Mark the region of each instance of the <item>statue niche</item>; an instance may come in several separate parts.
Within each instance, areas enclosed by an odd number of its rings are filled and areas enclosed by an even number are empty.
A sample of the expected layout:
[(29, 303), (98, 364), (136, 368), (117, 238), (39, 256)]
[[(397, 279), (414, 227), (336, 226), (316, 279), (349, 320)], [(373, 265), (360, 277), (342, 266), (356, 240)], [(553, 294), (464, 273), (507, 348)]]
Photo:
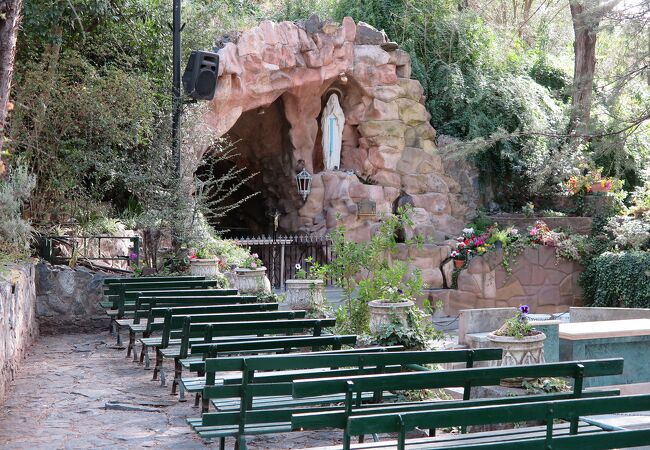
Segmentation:
[(323, 111), (321, 122), (323, 158), (325, 170), (338, 170), (340, 166), (340, 162), (342, 141), (343, 128), (345, 123), (345, 117), (336, 94), (331, 94)]

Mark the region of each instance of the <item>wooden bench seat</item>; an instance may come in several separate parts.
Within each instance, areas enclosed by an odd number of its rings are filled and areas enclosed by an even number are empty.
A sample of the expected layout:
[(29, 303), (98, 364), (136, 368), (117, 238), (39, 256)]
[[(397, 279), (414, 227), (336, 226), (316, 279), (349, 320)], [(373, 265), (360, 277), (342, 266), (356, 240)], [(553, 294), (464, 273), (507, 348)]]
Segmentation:
[[(406, 450), (418, 450), (442, 448), (456, 449), (461, 446), (483, 444), (494, 442), (506, 442), (545, 437), (547, 432), (546, 426), (536, 426), (534, 427), (516, 428), (504, 430), (496, 430), (485, 432), (458, 434), (448, 434), (437, 437), (435, 441), (428, 437), (408, 439), (405, 445)], [(392, 439), (379, 441), (351, 444), (350, 450), (397, 450), (399, 441)], [(570, 434), (570, 425), (566, 423), (560, 423), (553, 428), (553, 437), (565, 436)], [(603, 431), (599, 427), (583, 422), (579, 422), (579, 434)], [(297, 450), (341, 450), (342, 445), (330, 445), (332, 446), (312, 447)]]
[[(364, 449), (383, 450), (387, 448), (406, 449), (462, 449), (527, 450), (542, 449), (565, 450), (603, 450), (650, 445), (650, 429), (612, 431), (596, 430), (591, 426), (578, 427), (580, 416), (623, 413), (650, 410), (650, 395), (633, 395), (629, 396), (546, 401), (531, 403), (517, 403), (509, 405), (491, 405), (468, 408), (369, 415), (350, 417), (348, 423), (349, 433), (354, 436), (382, 433), (398, 433), (397, 444), (389, 447), (380, 443), (366, 445)], [(436, 428), (518, 422), (545, 421), (544, 433), (539, 433), (539, 428), (513, 430), (514, 439), (506, 439), (507, 432), (483, 434), (482, 439), (471, 441), (472, 436), (462, 439), (445, 437), (440, 440), (434, 437), (419, 439), (410, 446), (405, 433), (416, 428)], [(556, 421), (570, 421), (567, 434), (563, 423), (561, 433), (555, 433)], [(341, 447), (345, 450), (352, 448), (348, 441)]]
[[(486, 401), (499, 403), (534, 402), (547, 399), (579, 398), (585, 395), (604, 396), (618, 394), (617, 390), (591, 392), (587, 395), (583, 390), (584, 377), (605, 376), (623, 372), (623, 359), (613, 359), (555, 363), (519, 366), (476, 368), (420, 373), (404, 373), (392, 375), (374, 375), (351, 377), (328, 378), (309, 380), (298, 380), (293, 383), (293, 398), (311, 397), (315, 395), (347, 393), (348, 397), (344, 406), (335, 411), (316, 411), (311, 413), (297, 414), (292, 417), (293, 428), (297, 430), (308, 429), (336, 428), (344, 430), (344, 443), (349, 444), (348, 420), (356, 414), (370, 414), (365, 410), (357, 410), (360, 406), (353, 398), (360, 393), (380, 390), (392, 390), (435, 389), (457, 387), (464, 387), (464, 402), (448, 403), (437, 402), (437, 405), (425, 402), (420, 405), (407, 405), (397, 412), (412, 412), (416, 408), (434, 409), (465, 408), (470, 398), (472, 386), (498, 385), (503, 378), (566, 377), (573, 378), (573, 391), (569, 393), (519, 397), (508, 397), (500, 399), (491, 399)], [(478, 405), (485, 400), (474, 400)], [(380, 413), (381, 410), (370, 411)]]
[[(396, 375), (403, 370), (429, 371), (424, 365), (448, 362), (464, 362), (471, 367), (475, 361), (500, 359), (501, 349), (482, 349), (421, 352), (382, 352), (342, 354), (307, 354), (206, 359), (205, 368), (208, 380), (203, 391), (203, 404), (211, 400), (217, 412), (204, 412), (200, 422), (196, 419), (190, 422), (199, 435), (205, 438), (220, 437), (223, 448), (227, 436), (236, 437), (239, 448), (246, 448), (245, 435), (252, 429), (254, 433), (273, 432), (277, 429), (290, 430), (289, 424), (294, 413), (311, 411), (315, 408), (323, 411), (340, 408), (339, 404), (346, 400), (347, 392), (319, 393), (308, 396), (290, 398), (296, 380), (324, 379), (361, 376), (367, 374), (386, 373)], [(362, 392), (354, 399), (359, 403), (375, 401), (392, 402), (396, 395), (380, 388), (367, 392)], [(230, 385), (226, 383), (215, 385), (216, 372), (241, 370), (241, 384)], [(273, 397), (275, 401), (261, 399)]]

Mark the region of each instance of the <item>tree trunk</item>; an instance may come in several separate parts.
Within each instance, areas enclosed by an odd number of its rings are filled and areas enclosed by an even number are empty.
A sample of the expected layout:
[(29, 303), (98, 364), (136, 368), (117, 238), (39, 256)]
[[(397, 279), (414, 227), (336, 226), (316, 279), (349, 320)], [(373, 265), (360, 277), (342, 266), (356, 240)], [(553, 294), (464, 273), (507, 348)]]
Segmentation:
[(593, 85), (596, 62), (596, 43), (598, 29), (601, 19), (623, 0), (609, 0), (603, 3), (599, 0), (569, 0), (574, 32), (574, 73), (572, 97), (572, 108), (569, 126), (569, 134), (579, 135), (586, 134), (589, 126)]
[[(7, 116), (15, 56), (17, 35), (21, 16), (22, 4), (22, 0), (0, 0), (0, 156), (3, 150), (5, 124)], [(0, 157), (0, 176), (4, 171), (4, 165)]]
[(574, 1), (570, 3), (575, 38), (574, 43), (574, 72), (572, 98), (572, 108), (569, 129), (570, 134), (587, 133), (589, 124), (593, 85), (596, 62), (596, 43), (597, 33), (596, 28), (599, 23), (600, 18), (592, 15), (587, 16), (587, 9), (584, 1)]

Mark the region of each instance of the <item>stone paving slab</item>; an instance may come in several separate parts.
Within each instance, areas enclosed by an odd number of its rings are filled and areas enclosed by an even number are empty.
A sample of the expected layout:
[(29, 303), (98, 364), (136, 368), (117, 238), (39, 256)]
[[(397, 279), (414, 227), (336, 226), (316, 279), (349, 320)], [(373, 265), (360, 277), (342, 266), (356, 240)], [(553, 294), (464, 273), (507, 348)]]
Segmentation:
[[(206, 443), (195, 435), (185, 421), (189, 417), (197, 417), (199, 413), (193, 406), (193, 398), (185, 403), (178, 402), (176, 397), (170, 395), (170, 387), (161, 388), (159, 382), (151, 380), (152, 372), (126, 358), (126, 351), (108, 348), (114, 343), (114, 338), (105, 333), (49, 336), (41, 337), (30, 350), (26, 360), (22, 364), (4, 405), (0, 406), (0, 449), (131, 449), (135, 448), (180, 449), (218, 448), (218, 442)], [(340, 431), (291, 433), (253, 437), (249, 440), (251, 449), (287, 449), (340, 444)], [(173, 375), (173, 365), (166, 366), (168, 379)], [(232, 448), (234, 440), (229, 440), (226, 448)]]

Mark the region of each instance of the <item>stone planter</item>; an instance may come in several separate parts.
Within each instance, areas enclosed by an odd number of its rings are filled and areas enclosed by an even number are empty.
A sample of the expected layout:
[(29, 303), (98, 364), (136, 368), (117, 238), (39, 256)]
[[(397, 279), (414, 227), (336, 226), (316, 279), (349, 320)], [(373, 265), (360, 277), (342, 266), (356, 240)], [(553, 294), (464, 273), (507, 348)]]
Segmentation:
[(212, 258), (210, 259), (190, 259), (190, 271), (191, 275), (196, 276), (204, 276), (207, 278), (213, 278), (219, 275), (218, 258)]
[(271, 285), (266, 273), (266, 267), (261, 267), (254, 269), (239, 268), (235, 269), (236, 279), (236, 287), (239, 291), (240, 294), (254, 294), (260, 292), (271, 292)]
[(323, 280), (295, 279), (286, 280), (286, 287), (287, 289), (285, 302), (290, 309), (295, 310), (311, 310), (316, 305), (324, 303), (324, 284)]
[[(487, 338), (495, 347), (503, 348), (503, 354), (501, 362), (501, 366), (510, 366), (521, 365), (540, 364), (545, 362), (544, 351), (544, 342), (547, 336), (544, 333), (540, 332), (531, 336), (526, 336), (521, 339), (507, 336), (499, 336), (489, 332)], [(501, 380), (501, 386), (512, 387), (520, 387), (525, 378), (510, 378)]]
[(414, 306), (414, 301), (409, 301), (396, 303), (388, 302), (381, 300), (374, 300), (368, 303), (370, 314), (370, 324), (369, 324), (371, 333), (378, 334), (385, 326), (390, 324), (397, 320), (405, 326), (408, 326), (408, 312), (410, 308)]

